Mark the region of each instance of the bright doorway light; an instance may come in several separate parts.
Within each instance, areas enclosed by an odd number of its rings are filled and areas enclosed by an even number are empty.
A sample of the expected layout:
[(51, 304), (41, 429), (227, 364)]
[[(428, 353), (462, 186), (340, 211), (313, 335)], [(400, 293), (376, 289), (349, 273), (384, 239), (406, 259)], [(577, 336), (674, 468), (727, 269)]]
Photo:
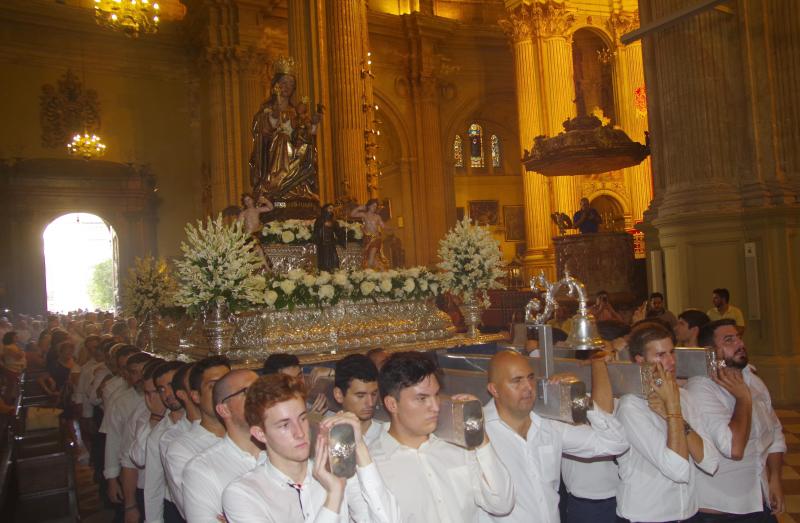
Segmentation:
[(96, 215), (84, 213), (69, 213), (61, 216), (50, 223), (43, 233), (46, 273), (47, 303), (50, 312), (67, 312), (79, 309), (90, 310), (113, 310), (116, 293), (116, 261), (114, 257), (115, 232), (112, 227)]

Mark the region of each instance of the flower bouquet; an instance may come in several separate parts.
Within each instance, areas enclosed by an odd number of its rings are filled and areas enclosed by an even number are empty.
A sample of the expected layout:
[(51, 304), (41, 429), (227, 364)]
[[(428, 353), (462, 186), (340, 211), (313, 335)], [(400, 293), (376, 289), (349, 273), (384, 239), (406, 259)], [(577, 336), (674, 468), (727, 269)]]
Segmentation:
[(173, 305), (173, 300), (176, 289), (175, 284), (170, 275), (165, 261), (148, 256), (144, 258), (135, 258), (134, 267), (128, 270), (128, 275), (123, 283), (122, 294), (123, 313), (142, 319), (149, 314), (160, 313)]

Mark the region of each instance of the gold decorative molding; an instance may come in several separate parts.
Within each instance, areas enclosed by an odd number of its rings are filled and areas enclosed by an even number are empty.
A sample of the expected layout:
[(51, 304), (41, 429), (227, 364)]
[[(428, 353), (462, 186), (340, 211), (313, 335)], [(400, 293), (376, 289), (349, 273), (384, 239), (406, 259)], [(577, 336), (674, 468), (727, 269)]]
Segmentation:
[(607, 22), (608, 29), (613, 36), (617, 45), (622, 45), (620, 41), (621, 36), (638, 28), (640, 24), (639, 9), (632, 12), (628, 11), (620, 11), (611, 15)]
[(540, 4), (535, 4), (539, 10), (538, 21), (538, 30), (539, 36), (545, 37), (558, 36), (567, 36), (576, 22), (576, 17), (573, 12), (567, 9), (564, 3), (549, 0)]
[(498, 20), (498, 24), (505, 34), (515, 42), (523, 41), (531, 38), (535, 33), (534, 26), (535, 28), (536, 6), (528, 4), (522, 4), (517, 7), (509, 10), (507, 18), (502, 18)]
[(58, 81), (56, 85), (48, 84), (43, 85), (40, 97), (40, 118), (42, 130), (42, 146), (52, 148), (65, 146), (73, 134), (77, 132), (83, 132), (94, 133), (99, 131), (100, 125), (100, 108), (97, 92), (91, 89), (86, 89), (72, 70), (68, 70)]
[(523, 4), (509, 10), (507, 18), (498, 19), (498, 26), (515, 42), (523, 41), (535, 36), (544, 37), (562, 36), (567, 37), (575, 24), (577, 19), (574, 13), (566, 7), (564, 3), (548, 0), (544, 2), (535, 2), (531, 4)]

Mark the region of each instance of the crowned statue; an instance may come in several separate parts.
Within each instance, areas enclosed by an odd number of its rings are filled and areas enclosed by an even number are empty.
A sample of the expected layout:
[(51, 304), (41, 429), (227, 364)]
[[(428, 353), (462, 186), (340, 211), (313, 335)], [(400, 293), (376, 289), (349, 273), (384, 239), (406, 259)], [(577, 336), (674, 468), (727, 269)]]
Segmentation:
[(250, 169), (250, 178), (255, 198), (265, 195), (271, 200), (293, 198), (312, 199), (318, 201), (318, 189), (316, 135), (322, 116), (323, 107), (319, 104), (313, 113), (309, 110), (307, 97), (298, 102), (294, 100), (296, 81), (294, 74), (294, 59), (279, 57), (273, 65), (274, 72), (270, 85), (271, 90), (269, 98), (261, 105), (252, 122), (252, 135), (253, 145), (249, 163)]

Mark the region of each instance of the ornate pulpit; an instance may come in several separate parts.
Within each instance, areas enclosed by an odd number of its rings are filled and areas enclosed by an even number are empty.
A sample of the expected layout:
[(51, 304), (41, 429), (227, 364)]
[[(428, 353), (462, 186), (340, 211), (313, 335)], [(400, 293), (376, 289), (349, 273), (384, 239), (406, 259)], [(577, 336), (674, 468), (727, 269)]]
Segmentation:
[(628, 294), (633, 292), (634, 262), (633, 237), (625, 232), (602, 232), (596, 233), (559, 236), (553, 238), (559, 280), (563, 278), (566, 270), (576, 278), (584, 283), (588, 292), (593, 295), (600, 290), (604, 290), (611, 294)]

